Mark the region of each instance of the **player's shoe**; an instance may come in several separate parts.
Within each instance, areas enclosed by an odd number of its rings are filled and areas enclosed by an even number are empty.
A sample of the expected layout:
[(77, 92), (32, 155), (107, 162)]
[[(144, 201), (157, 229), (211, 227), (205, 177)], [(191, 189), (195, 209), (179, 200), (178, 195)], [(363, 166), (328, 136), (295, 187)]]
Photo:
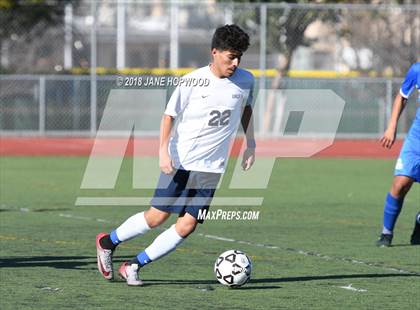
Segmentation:
[(381, 234), (379, 239), (376, 242), (376, 246), (381, 247), (390, 247), (392, 242), (393, 235), (391, 234)]
[(128, 285), (133, 286), (139, 286), (143, 285), (143, 283), (139, 278), (138, 274), (139, 266), (136, 264), (129, 264), (129, 262), (124, 262), (119, 268), (118, 272), (121, 277), (126, 280)]
[(113, 251), (109, 249), (105, 249), (101, 247), (100, 243), (100, 239), (106, 236), (108, 236), (108, 234), (104, 233), (99, 233), (96, 237), (97, 262), (99, 272), (103, 275), (104, 278), (108, 280), (112, 280), (113, 278), (113, 266), (112, 261)]
[(415, 226), (413, 231), (411, 237), (410, 241), (411, 245), (420, 245), (420, 212), (418, 213), (417, 213), (415, 221)]

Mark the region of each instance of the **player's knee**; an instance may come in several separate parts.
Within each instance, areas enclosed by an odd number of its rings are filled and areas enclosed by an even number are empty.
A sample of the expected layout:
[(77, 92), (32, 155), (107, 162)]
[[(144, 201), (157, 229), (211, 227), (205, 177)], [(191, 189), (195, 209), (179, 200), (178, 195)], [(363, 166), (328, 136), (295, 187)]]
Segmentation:
[(196, 227), (196, 223), (186, 223), (178, 222), (175, 227), (178, 234), (183, 238), (185, 238), (192, 233), (193, 233)]
[(391, 188), (391, 195), (396, 198), (399, 199), (404, 198), (407, 193), (410, 189), (411, 185), (411, 183), (404, 179), (399, 179), (395, 178), (393, 182)]
[(154, 228), (160, 225), (165, 222), (169, 215), (163, 212), (156, 212), (146, 211), (145, 213), (145, 217), (146, 221), (150, 228)]
[(161, 219), (156, 218), (152, 218), (147, 221), (147, 225), (148, 224), (150, 228), (154, 228), (158, 226), (163, 223), (163, 220)]

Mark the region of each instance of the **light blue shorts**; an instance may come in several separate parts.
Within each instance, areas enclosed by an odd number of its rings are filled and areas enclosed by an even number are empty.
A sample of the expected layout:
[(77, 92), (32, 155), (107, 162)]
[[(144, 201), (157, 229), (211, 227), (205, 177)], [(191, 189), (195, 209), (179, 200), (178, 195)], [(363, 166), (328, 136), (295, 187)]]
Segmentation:
[(416, 139), (415, 137), (408, 135), (406, 139), (400, 152), (400, 154), (395, 167), (394, 176), (406, 176), (412, 178), (416, 182), (420, 182), (420, 139)]

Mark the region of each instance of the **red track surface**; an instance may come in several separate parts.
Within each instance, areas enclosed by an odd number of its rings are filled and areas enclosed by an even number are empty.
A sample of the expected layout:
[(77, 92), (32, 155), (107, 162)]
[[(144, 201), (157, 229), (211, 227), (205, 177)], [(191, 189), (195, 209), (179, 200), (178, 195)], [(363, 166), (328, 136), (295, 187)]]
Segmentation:
[[(95, 140), (90, 138), (43, 138), (33, 137), (29, 138), (17, 137), (0, 137), (0, 156), (86, 156), (90, 155), (93, 148), (96, 154), (109, 155), (118, 155), (125, 152), (125, 156), (132, 156), (134, 148), (133, 138), (129, 140), (128, 146), (123, 139), (98, 139), (94, 145)], [(377, 140), (336, 140), (333, 144), (312, 156), (313, 157), (374, 158), (396, 158), (403, 142), (398, 140), (391, 150), (383, 149), (380, 145)], [(309, 150), (317, 148), (313, 141), (300, 141), (288, 139), (282, 139), (280, 140), (261, 140), (257, 141), (257, 157), (307, 157)], [(158, 152), (158, 139), (154, 138), (143, 138), (140, 140), (136, 138), (136, 155), (149, 156), (157, 156)], [(239, 143), (235, 143), (233, 154), (238, 154), (239, 147)]]

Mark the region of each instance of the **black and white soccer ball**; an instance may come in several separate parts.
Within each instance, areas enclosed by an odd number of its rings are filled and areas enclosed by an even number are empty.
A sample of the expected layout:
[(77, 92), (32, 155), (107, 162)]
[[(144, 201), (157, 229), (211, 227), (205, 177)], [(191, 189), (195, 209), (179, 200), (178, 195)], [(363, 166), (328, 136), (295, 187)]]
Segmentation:
[(230, 250), (221, 254), (217, 259), (214, 266), (214, 270), (217, 280), (222, 284), (231, 287), (239, 287), (247, 283), (250, 279), (252, 268), (252, 263), (248, 256), (244, 252), (237, 250)]

